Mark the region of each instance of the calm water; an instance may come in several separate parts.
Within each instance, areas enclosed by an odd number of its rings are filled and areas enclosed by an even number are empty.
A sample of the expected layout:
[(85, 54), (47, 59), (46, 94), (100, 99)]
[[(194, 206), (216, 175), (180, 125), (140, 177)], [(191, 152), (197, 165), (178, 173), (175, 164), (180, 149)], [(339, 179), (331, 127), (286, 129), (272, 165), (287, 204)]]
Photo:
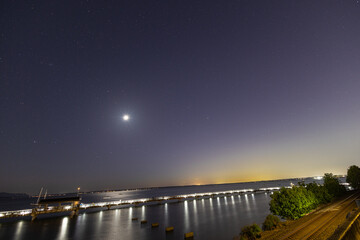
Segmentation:
[[(0, 239), (129, 239), (183, 239), (184, 233), (192, 231), (195, 235), (195, 239), (232, 239), (233, 236), (238, 235), (242, 226), (254, 223), (261, 224), (269, 212), (269, 202), (271, 198), (269, 193), (256, 193), (197, 200), (161, 205), (134, 207), (125, 209), (107, 210), (90, 213), (84, 213), (75, 218), (63, 217), (40, 219), (33, 222), (24, 220), (10, 223), (0, 223)], [(289, 186), (291, 181), (296, 184), (298, 180), (291, 179), (287, 180), (260, 182), (218, 185), (183, 187), (161, 188), (133, 191), (120, 191), (108, 193), (83, 194), (83, 202), (107, 201), (144, 198), (160, 196), (168, 196), (181, 194), (222, 191), (228, 190), (267, 187)], [(35, 199), (25, 199), (14, 201), (0, 202), (1, 210), (17, 209), (21, 206), (29, 207), (28, 203)], [(176, 229), (171, 233), (165, 233), (164, 229), (168, 226), (172, 226)], [(159, 222), (159, 228), (151, 228), (151, 223)], [(142, 219), (148, 220), (147, 224), (139, 224)], [(306, 182), (312, 182), (314, 179), (305, 179)], [(131, 221), (136, 216), (139, 221)]]

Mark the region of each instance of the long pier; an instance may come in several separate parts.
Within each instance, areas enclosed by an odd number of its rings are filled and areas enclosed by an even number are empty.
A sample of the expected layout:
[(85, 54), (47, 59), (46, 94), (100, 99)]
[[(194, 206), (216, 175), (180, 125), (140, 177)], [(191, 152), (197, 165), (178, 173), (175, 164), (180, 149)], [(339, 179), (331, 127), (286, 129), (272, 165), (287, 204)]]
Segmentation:
[(269, 188), (249, 189), (233, 190), (214, 192), (196, 193), (190, 194), (186, 194), (171, 196), (164, 196), (160, 197), (146, 198), (130, 200), (124, 200), (105, 202), (72, 204), (68, 205), (49, 206), (45, 204), (41, 204), (36, 207), (32, 209), (26, 209), (11, 211), (6, 211), (0, 212), (0, 219), (11, 218), (17, 218), (31, 216), (33, 221), (38, 215), (54, 213), (66, 212), (70, 212), (71, 216), (78, 215), (79, 210), (96, 209), (101, 210), (104, 208), (109, 210), (113, 208), (126, 208), (160, 204), (181, 202), (189, 200), (194, 200), (221, 197), (231, 196), (243, 194), (249, 194), (270, 192), (275, 191), (280, 189), (280, 187), (271, 187)]

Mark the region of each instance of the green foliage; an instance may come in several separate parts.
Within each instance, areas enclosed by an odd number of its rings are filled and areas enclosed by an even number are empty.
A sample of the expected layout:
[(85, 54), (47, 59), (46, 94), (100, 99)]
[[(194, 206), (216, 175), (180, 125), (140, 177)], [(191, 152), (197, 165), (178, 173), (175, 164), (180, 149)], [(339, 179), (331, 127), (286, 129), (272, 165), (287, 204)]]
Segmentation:
[[(346, 191), (345, 187), (341, 185), (338, 179), (330, 173), (326, 173), (324, 176), (324, 185), (322, 186), (315, 183), (306, 184), (303, 182), (299, 182), (299, 186), (294, 186), (290, 188), (281, 187), (280, 191), (275, 192), (271, 195), (270, 208), (271, 213), (278, 216), (289, 219), (296, 219), (301, 217), (309, 212), (320, 204), (329, 203), (333, 197), (338, 197), (344, 194)], [(360, 188), (360, 169), (356, 166), (351, 166), (347, 172), (351, 171), (350, 179), (354, 179), (356, 186)], [(273, 227), (270, 222), (265, 225), (266, 220), (263, 225), (263, 229), (270, 229)]]
[(270, 214), (266, 217), (266, 218), (262, 226), (263, 230), (266, 231), (275, 229), (280, 224), (280, 220), (277, 216)]
[(271, 196), (272, 200), (270, 202), (270, 211), (275, 215), (281, 216), (281, 217), (289, 219), (296, 219), (301, 217), (309, 212), (319, 204), (315, 196), (311, 191), (307, 191), (304, 186), (294, 186), (291, 188), (287, 188), (283, 187), (278, 191), (274, 192)]
[(329, 193), (327, 189), (323, 186), (316, 184), (318, 183), (313, 182), (306, 185), (306, 189), (314, 194), (316, 199), (317, 199), (319, 205), (320, 204), (324, 204), (329, 202), (332, 200), (332, 196)]
[(347, 173), (346, 181), (355, 189), (359, 189), (360, 187), (360, 168), (358, 166), (354, 165), (353, 165), (348, 168)]
[(298, 184), (299, 186), (304, 187), (306, 186), (305, 182), (303, 181), (299, 181)]
[(339, 184), (341, 183), (339, 181), (332, 173), (325, 173), (324, 176), (324, 186), (327, 190), (330, 195), (334, 197), (338, 197), (342, 195), (346, 192), (346, 190), (344, 186)]
[(251, 224), (253, 225), (246, 226), (241, 229), (240, 238), (241, 239), (256, 240), (254, 239), (259, 238), (261, 237), (261, 233), (262, 231), (260, 227), (256, 224)]

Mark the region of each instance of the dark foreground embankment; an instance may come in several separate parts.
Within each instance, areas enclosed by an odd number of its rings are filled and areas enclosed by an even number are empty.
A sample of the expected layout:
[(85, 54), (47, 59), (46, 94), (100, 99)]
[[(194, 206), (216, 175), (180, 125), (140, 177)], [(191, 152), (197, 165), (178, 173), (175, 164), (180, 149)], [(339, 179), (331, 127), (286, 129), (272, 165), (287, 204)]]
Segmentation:
[(348, 230), (345, 234), (342, 240), (349, 240), (360, 239), (360, 218), (358, 213), (357, 216), (357, 217), (353, 222)]

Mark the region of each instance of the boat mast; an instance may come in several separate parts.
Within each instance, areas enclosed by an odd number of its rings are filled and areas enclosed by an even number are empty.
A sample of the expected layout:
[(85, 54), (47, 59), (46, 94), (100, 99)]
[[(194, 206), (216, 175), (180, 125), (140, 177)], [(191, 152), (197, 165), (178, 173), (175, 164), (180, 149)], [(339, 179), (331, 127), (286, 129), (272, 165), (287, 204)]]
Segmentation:
[(43, 189), (43, 187), (42, 187), (39, 194), (37, 202), (38, 205)]

